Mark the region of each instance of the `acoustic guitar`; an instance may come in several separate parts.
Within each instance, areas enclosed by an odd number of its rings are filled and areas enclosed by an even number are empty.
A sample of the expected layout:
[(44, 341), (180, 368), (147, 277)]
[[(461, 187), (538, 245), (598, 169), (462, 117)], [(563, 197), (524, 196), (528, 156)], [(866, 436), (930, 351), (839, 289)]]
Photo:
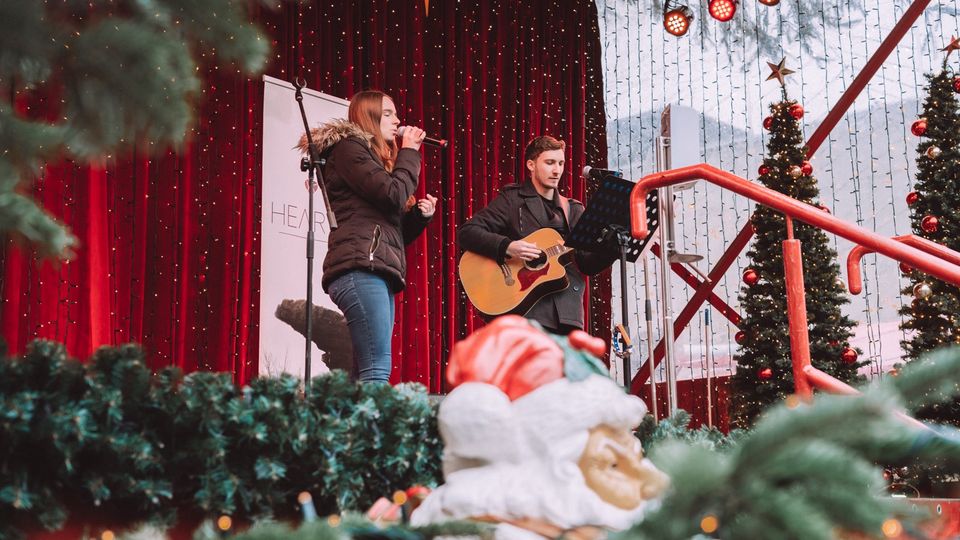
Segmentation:
[(541, 249), (541, 256), (531, 261), (509, 259), (503, 264), (499, 264), (494, 260), (472, 252), (465, 252), (459, 262), (459, 276), (464, 289), (472, 304), (482, 313), (489, 316), (508, 314), (524, 315), (539, 300), (546, 295), (563, 290), (569, 285), (564, 265), (570, 262), (569, 254), (574, 250), (565, 246), (562, 236), (553, 228), (542, 228), (521, 239), (535, 245)]

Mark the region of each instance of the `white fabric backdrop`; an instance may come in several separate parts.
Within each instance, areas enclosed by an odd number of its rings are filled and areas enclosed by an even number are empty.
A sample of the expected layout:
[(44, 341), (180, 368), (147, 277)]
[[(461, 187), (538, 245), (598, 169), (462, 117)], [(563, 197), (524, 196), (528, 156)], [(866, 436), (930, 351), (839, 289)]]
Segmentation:
[[(263, 130), (260, 319), (260, 375), (275, 375), (282, 372), (303, 376), (305, 350), (304, 337), (273, 315), (282, 299), (306, 299), (306, 238), (308, 222), (307, 173), (300, 171), (300, 152), (294, 149), (303, 133), (303, 123), (292, 84), (264, 75), (264, 107)], [(322, 197), (318, 190), (314, 196), (315, 243), (313, 283), (313, 304), (336, 310), (336, 306), (321, 289), (322, 263), (327, 250), (328, 222)], [(312, 128), (333, 118), (346, 118), (348, 101), (304, 88), (304, 107)], [(321, 360), (321, 351), (312, 344), (311, 371), (313, 376), (328, 370)]]

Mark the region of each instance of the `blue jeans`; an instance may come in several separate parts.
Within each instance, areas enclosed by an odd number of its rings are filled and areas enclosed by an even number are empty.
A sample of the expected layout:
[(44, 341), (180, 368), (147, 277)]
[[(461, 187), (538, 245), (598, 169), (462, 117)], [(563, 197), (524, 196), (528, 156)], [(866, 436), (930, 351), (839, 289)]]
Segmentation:
[(355, 373), (360, 381), (369, 382), (389, 382), (392, 364), (391, 342), (394, 323), (394, 296), (386, 281), (378, 275), (363, 271), (350, 271), (331, 282), (328, 288), (328, 294), (344, 315), (350, 332), (353, 349)]

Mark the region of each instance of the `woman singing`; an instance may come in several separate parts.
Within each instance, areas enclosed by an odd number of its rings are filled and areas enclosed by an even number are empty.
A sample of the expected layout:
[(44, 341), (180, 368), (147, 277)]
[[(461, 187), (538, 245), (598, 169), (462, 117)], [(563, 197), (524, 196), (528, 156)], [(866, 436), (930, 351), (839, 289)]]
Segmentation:
[[(330, 202), (339, 226), (330, 233), (327, 253), (323, 265), (322, 286), (345, 316), (353, 344), (355, 370), (360, 381), (388, 382), (391, 370), (391, 340), (394, 322), (394, 295), (404, 289), (406, 272), (405, 247), (422, 232), (435, 212), (436, 198), (430, 195), (417, 201), (413, 195), (417, 189), (421, 167), (420, 147), (426, 133), (415, 126), (403, 129), (399, 150), (396, 142), (400, 122), (393, 99), (381, 92), (372, 90), (356, 93), (350, 101), (347, 120), (334, 120), (312, 131), (314, 140), (326, 161), (324, 176)], [(305, 136), (300, 146), (306, 150)]]

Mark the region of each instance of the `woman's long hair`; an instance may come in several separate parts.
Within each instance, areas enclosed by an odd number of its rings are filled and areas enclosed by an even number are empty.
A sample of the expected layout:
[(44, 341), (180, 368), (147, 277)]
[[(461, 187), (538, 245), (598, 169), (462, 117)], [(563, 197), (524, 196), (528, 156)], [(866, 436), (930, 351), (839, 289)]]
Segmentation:
[(380, 126), (382, 114), (382, 101), (384, 97), (391, 97), (377, 90), (366, 90), (357, 93), (351, 98), (348, 113), (348, 119), (359, 126), (365, 131), (373, 136), (372, 142), (373, 150), (381, 159), (387, 171), (392, 171), (398, 150), (395, 140), (388, 141), (384, 139)]

